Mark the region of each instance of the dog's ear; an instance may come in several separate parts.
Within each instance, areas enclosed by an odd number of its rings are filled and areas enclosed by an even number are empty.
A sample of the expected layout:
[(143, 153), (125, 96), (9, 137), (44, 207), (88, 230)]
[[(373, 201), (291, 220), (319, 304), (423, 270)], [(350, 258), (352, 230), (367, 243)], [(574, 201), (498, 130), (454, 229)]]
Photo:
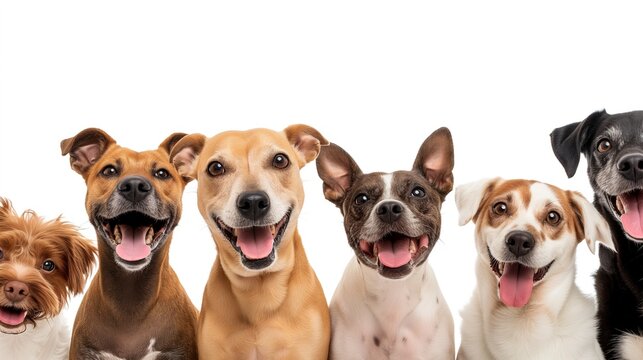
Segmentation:
[(88, 278), (91, 273), (93, 268), (96, 263), (96, 256), (97, 252), (96, 248), (93, 244), (74, 229), (74, 234), (69, 237), (67, 250), (69, 253), (67, 275), (67, 286), (73, 295), (77, 295), (82, 293)]
[(14, 211), (10, 201), (6, 198), (0, 197), (0, 221), (3, 221), (10, 216), (15, 215), (15, 211)]
[(169, 153), (170, 157), (169, 159), (182, 177), (187, 182), (197, 177), (197, 171), (196, 167), (199, 155), (203, 149), (206, 139), (204, 135), (198, 133), (194, 133), (183, 137), (174, 144)]
[(184, 133), (181, 133), (177, 132), (170, 135), (159, 145), (159, 149), (163, 150), (169, 155), (174, 145), (179, 141), (186, 136), (188, 135)]
[(577, 222), (576, 232), (580, 243), (584, 238), (590, 250), (594, 255), (596, 246), (596, 242), (600, 242), (608, 248), (615, 251), (615, 247), (612, 238), (611, 232), (608, 224), (604, 218), (588, 200), (579, 193), (568, 191), (568, 195), (571, 199), (571, 205), (577, 218)]
[(477, 218), (480, 206), (482, 203), (485, 197), (501, 179), (499, 178), (491, 178), (465, 184), (458, 186), (455, 191), (455, 200), (459, 215), (459, 225), (462, 226), (472, 220), (475, 222)]
[(103, 155), (107, 148), (117, 142), (101, 129), (95, 128), (87, 128), (73, 137), (61, 141), (60, 145), (63, 156), (70, 154), (70, 164), (73, 170), (85, 177), (90, 167)]
[(298, 163), (300, 168), (304, 166), (307, 163), (313, 160), (319, 155), (321, 147), (329, 144), (329, 142), (315, 129), (309, 126), (302, 124), (296, 124), (287, 127), (283, 131), (288, 140), (298, 154), (299, 159)]
[(440, 194), (443, 200), (446, 195), (452, 190), (454, 180), (452, 171), (454, 164), (454, 152), (453, 143), (450, 131), (446, 127), (442, 127), (433, 132), (423, 143), (420, 148), (416, 157), (413, 167), (414, 171), (418, 172), (427, 179)]
[(316, 161), (317, 171), (319, 176), (323, 182), (323, 190), (325, 198), (341, 208), (341, 204), (348, 190), (352, 185), (357, 177), (362, 174), (361, 170), (351, 156), (344, 150), (336, 144), (331, 143), (327, 146), (323, 147)]
[(573, 177), (577, 170), (580, 158), (580, 154), (585, 150), (588, 141), (591, 136), (591, 131), (599, 121), (610, 115), (604, 110), (597, 111), (588, 116), (585, 120), (557, 128), (550, 134), (551, 143), (553, 151), (556, 157), (565, 169), (566, 173), (569, 178)]

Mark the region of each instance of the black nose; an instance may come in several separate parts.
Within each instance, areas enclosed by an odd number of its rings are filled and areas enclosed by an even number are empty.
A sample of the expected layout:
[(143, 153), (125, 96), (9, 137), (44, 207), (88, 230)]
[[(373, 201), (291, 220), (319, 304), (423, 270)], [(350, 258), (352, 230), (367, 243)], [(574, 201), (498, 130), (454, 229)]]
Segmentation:
[(635, 181), (643, 179), (643, 154), (639, 153), (635, 153), (633, 154), (628, 154), (623, 156), (619, 159), (617, 164), (617, 168), (620, 174), (626, 179), (631, 181)]
[(255, 192), (245, 192), (240, 195), (237, 200), (237, 207), (242, 216), (248, 219), (253, 220), (259, 219), (267, 214), (267, 213), (270, 208), (270, 200), (267, 194), (262, 191), (257, 191)]
[(404, 210), (402, 205), (398, 202), (394, 201), (387, 201), (380, 204), (376, 209), (376, 213), (381, 220), (386, 223), (392, 223), (398, 220), (401, 216)]
[(151, 183), (144, 178), (137, 176), (132, 176), (122, 180), (118, 185), (117, 189), (122, 196), (126, 199), (132, 202), (139, 202), (146, 198), (151, 192), (152, 188)]
[(535, 241), (533, 237), (529, 232), (523, 231), (512, 231), (506, 236), (505, 242), (509, 250), (513, 254), (518, 257), (523, 256), (527, 254), (532, 250), (535, 245)]

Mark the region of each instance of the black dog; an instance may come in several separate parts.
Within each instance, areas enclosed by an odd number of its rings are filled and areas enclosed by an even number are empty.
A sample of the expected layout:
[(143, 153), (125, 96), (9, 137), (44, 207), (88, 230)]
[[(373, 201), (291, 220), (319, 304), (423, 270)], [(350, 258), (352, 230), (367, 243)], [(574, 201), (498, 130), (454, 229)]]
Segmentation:
[(593, 113), (583, 121), (555, 129), (550, 135), (554, 153), (565, 169), (568, 177), (572, 177), (577, 169), (581, 152), (585, 155), (588, 165), (588, 175), (595, 194), (594, 204), (610, 225), (616, 253), (606, 248), (600, 250), (601, 266), (596, 275), (596, 287), (598, 303), (599, 342), (607, 359), (643, 359), (643, 111), (610, 115), (603, 110)]

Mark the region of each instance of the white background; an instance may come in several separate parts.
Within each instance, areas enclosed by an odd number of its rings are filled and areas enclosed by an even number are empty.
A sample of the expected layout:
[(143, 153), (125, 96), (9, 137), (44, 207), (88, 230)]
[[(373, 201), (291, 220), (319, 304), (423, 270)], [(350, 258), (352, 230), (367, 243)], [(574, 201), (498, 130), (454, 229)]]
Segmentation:
[[(610, 114), (643, 108), (643, 59), (641, 10), (615, 2), (580, 2), (542, 1), (535, 5), (520, 5), (515, 2), (483, 1), (416, 2), (408, 1), (263, 1), (143, 2), (130, 0), (103, 2), (75, 1), (3, 1), (0, 6), (0, 195), (10, 198), (19, 212), (30, 207), (49, 219), (58, 215), (79, 226), (87, 237), (96, 239), (84, 209), (85, 184), (69, 167), (67, 158), (60, 156), (59, 142), (87, 127), (101, 127), (123, 145), (138, 150), (154, 149), (170, 132), (201, 132), (210, 136), (224, 130), (263, 127), (282, 129), (292, 123), (307, 123), (351, 153), (365, 172), (409, 169), (423, 140), (436, 128), (448, 125), (455, 139), (455, 185), (487, 177), (534, 178), (591, 195), (582, 160), (577, 177), (568, 179), (551, 151), (548, 136), (553, 128), (583, 119), (594, 110), (605, 108)], [(308, 255), (329, 299), (352, 253), (346, 243), (339, 211), (324, 199), (313, 163), (302, 170), (307, 200), (298, 223)], [(441, 240), (429, 257), (456, 322), (456, 336), (459, 340), (459, 310), (467, 303), (474, 286), (474, 260), (473, 225), (459, 227), (452, 193), (444, 203)], [(185, 190), (183, 219), (174, 234), (170, 261), (197, 307), (215, 255), (214, 243), (196, 208), (196, 183), (191, 183)], [(578, 247), (578, 283), (582, 290), (593, 295), (591, 275), (599, 264), (584, 245)], [(81, 297), (73, 298), (68, 312), (72, 318)]]

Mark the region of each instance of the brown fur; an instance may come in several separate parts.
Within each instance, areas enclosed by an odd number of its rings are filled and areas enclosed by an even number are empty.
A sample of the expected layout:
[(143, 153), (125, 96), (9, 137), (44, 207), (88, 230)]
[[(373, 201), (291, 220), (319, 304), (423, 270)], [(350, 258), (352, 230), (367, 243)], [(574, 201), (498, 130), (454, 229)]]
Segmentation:
[[(77, 227), (57, 219), (46, 221), (32, 211), (27, 211), (20, 215), (15, 212), (8, 200), (0, 197), (0, 250), (2, 254), (0, 258), (0, 290), (10, 281), (18, 281), (28, 285), (29, 295), (18, 306), (29, 311), (27, 320), (31, 321), (58, 315), (70, 296), (81, 293), (95, 261), (96, 248), (78, 232)], [(47, 260), (51, 260), (56, 265), (52, 272), (43, 271), (42, 264)], [(5, 295), (5, 291), (0, 292), (0, 306), (9, 306), (10, 302)]]
[[(134, 272), (126, 272), (115, 263), (113, 251), (97, 230), (99, 254), (99, 269), (78, 311), (73, 330), (70, 359), (84, 359), (96, 352), (105, 351), (117, 356), (129, 359), (139, 359), (144, 355), (151, 339), (155, 339), (154, 349), (170, 355), (162, 358), (181, 359), (197, 359), (195, 339), (197, 312), (170, 266), (168, 257), (171, 240), (171, 233), (154, 255), (150, 263), (144, 269)], [(140, 176), (150, 181), (161, 204), (175, 211), (175, 226), (180, 217), (182, 193), (186, 182), (168, 160), (170, 148), (186, 134), (172, 134), (155, 150), (138, 152), (119, 146), (110, 136), (100, 129), (86, 129), (74, 137), (60, 142), (63, 155), (70, 154), (70, 167), (83, 176), (87, 184), (86, 209), (95, 227), (102, 226), (93, 220), (94, 209), (108, 201), (120, 179), (130, 175)], [(119, 175), (114, 177), (99, 176), (105, 165), (112, 165), (119, 169)], [(154, 178), (153, 171), (165, 168), (170, 174), (170, 178), (163, 180)]]
[[(204, 294), (198, 329), (199, 354), (201, 359), (327, 359), (330, 332), (329, 315), (326, 301), (320, 284), (308, 262), (296, 226), (296, 218), (303, 204), (304, 192), (298, 170), (318, 155), (321, 145), (328, 143), (316, 130), (304, 125), (293, 125), (280, 133), (265, 129), (225, 132), (209, 139), (199, 134), (190, 135), (180, 141), (172, 150), (171, 157), (183, 176), (198, 179), (198, 206), (212, 233), (218, 251)], [(292, 205), (290, 224), (277, 249), (277, 260), (265, 270), (252, 271), (241, 265), (240, 256), (218, 229), (213, 219), (214, 214), (223, 211), (234, 191), (263, 189), (270, 187), (277, 196)], [(274, 169), (271, 162), (275, 153), (286, 154), (292, 163), (288, 169)], [(225, 174), (213, 177), (207, 174), (208, 163), (217, 160), (225, 166)]]

